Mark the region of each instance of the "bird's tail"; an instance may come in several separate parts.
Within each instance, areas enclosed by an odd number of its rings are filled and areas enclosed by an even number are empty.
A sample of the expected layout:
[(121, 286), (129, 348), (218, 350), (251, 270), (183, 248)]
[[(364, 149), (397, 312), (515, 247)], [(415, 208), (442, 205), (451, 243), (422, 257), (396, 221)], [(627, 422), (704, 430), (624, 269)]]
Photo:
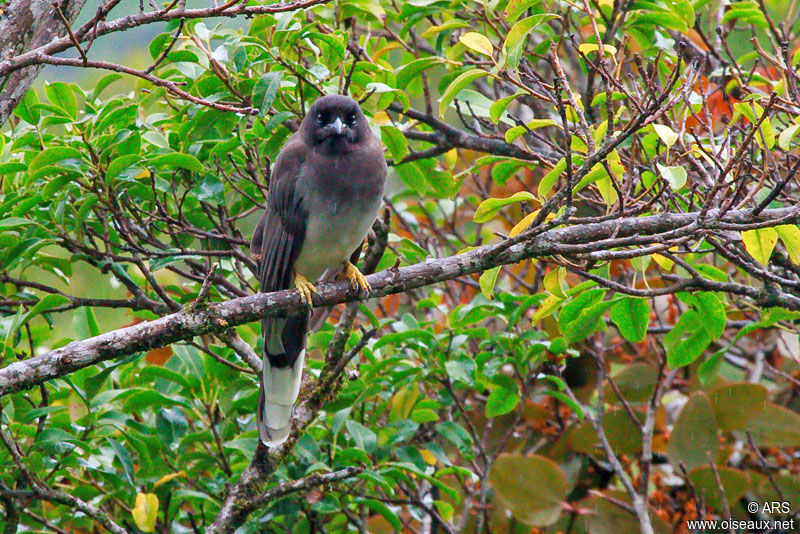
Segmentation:
[(300, 390), (305, 354), (305, 341), (308, 324), (308, 313), (298, 316), (293, 316), (282, 318), (271, 318), (261, 321), (264, 339), (264, 354), (257, 413), (257, 423), (260, 438), (267, 446), (276, 446), (286, 441), (290, 433), (294, 406)]

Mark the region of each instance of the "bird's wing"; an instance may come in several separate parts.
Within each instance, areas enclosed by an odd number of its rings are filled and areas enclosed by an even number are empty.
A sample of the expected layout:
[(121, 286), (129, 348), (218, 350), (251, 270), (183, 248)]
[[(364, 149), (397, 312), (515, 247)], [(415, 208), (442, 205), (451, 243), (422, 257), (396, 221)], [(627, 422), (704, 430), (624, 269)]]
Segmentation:
[(266, 211), (257, 225), (251, 244), (251, 254), (258, 256), (259, 278), (262, 292), (270, 292), (289, 288), (292, 283), (292, 269), (303, 245), (308, 215), (303, 199), (297, 192), (296, 184), (305, 160), (306, 147), (298, 137), (292, 137), (283, 148), (277, 158), (272, 170)]
[[(292, 137), (284, 146), (276, 159), (272, 170), (266, 211), (257, 226), (251, 244), (251, 254), (258, 256), (259, 281), (263, 292), (270, 292), (290, 288), (293, 281), (293, 268), (304, 242), (308, 214), (304, 205), (304, 200), (297, 190), (297, 180), (302, 174), (307, 148), (298, 137)], [(262, 320), (262, 334), (264, 338), (264, 357), (257, 413), (257, 424), (260, 438), (266, 444), (277, 445), (286, 440), (290, 432), (293, 407), (299, 392), (305, 352), (305, 337), (307, 328), (308, 312), (304, 311), (299, 314), (286, 317), (270, 317)]]

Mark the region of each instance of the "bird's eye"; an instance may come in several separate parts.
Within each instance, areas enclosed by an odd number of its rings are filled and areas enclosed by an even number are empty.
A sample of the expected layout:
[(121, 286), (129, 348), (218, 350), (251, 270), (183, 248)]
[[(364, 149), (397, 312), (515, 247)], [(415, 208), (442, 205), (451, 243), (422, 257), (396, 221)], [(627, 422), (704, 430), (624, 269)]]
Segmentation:
[(346, 120), (349, 126), (354, 126), (356, 122), (356, 115), (354, 112), (350, 112), (347, 116)]
[(325, 118), (323, 113), (321, 112), (317, 114), (316, 119), (317, 123), (320, 125), (324, 124)]

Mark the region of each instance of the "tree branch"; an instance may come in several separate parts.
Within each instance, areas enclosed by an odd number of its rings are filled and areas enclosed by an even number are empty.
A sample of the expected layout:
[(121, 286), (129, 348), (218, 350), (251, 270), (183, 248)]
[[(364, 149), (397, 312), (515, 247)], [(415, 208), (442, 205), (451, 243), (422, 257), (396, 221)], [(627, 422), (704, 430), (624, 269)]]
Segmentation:
[[(15, 392), (94, 364), (120, 356), (148, 350), (203, 334), (224, 332), (231, 327), (273, 316), (284, 316), (300, 310), (303, 304), (295, 289), (278, 292), (248, 296), (210, 305), (194, 311), (181, 311), (164, 317), (68, 344), (63, 347), (27, 360), (15, 362), (0, 370), (0, 396)], [(391, 268), (369, 276), (373, 298), (393, 294), (483, 271), (496, 266), (516, 263), (526, 259), (591, 251), (593, 244), (602, 249), (630, 244), (629, 238), (636, 235), (636, 244), (647, 244), (648, 240), (661, 241), (666, 233), (697, 223), (698, 212), (625, 218), (553, 229), (544, 232), (508, 247), (505, 242), (479, 247), (465, 253), (424, 262), (397, 269)], [(717, 210), (709, 210), (701, 228), (707, 231), (739, 225), (745, 227), (795, 223), (800, 222), (800, 209), (796, 208), (767, 209), (754, 216), (751, 209), (730, 211), (721, 216)], [(332, 284), (320, 284), (314, 299), (314, 307), (323, 307), (358, 300), (359, 296), (346, 281)], [(800, 311), (800, 298), (777, 288), (762, 289), (754, 288), (750, 298), (761, 305), (780, 306)], [(683, 290), (705, 289), (689, 283)]]

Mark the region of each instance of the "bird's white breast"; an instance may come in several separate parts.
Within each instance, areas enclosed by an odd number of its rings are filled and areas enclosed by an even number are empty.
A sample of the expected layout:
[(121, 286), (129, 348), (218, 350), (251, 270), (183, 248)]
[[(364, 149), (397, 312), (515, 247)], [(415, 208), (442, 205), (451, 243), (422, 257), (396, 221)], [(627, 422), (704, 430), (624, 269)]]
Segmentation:
[(310, 280), (318, 280), (327, 269), (336, 267), (346, 260), (365, 238), (378, 213), (381, 201), (380, 196), (372, 199), (348, 198), (341, 198), (337, 195), (327, 195), (314, 188), (309, 191), (311, 197), (306, 205), (309, 212), (303, 246), (295, 264), (295, 270)]

